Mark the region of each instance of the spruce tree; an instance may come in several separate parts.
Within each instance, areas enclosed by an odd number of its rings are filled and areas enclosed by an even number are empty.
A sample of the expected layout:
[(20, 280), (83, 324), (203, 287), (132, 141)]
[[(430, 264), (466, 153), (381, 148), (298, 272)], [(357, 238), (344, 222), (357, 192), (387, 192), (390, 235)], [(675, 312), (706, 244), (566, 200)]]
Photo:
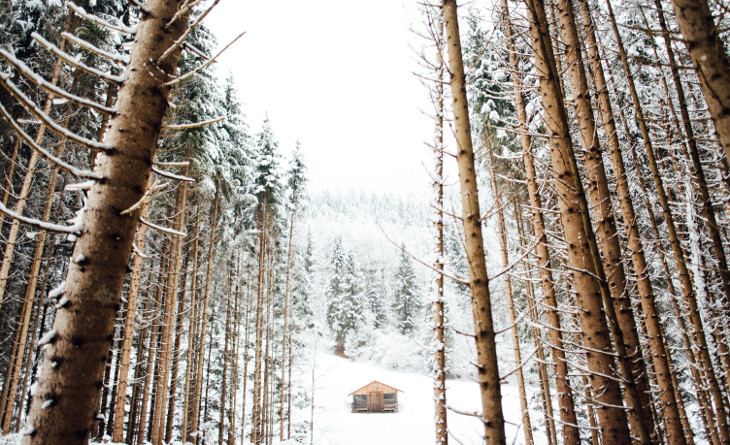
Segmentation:
[(412, 260), (405, 251), (405, 245), (402, 245), (399, 266), (394, 279), (394, 295), (392, 309), (394, 316), (395, 325), (399, 332), (405, 335), (411, 334), (420, 320), (421, 307), (418, 292), (415, 273)]

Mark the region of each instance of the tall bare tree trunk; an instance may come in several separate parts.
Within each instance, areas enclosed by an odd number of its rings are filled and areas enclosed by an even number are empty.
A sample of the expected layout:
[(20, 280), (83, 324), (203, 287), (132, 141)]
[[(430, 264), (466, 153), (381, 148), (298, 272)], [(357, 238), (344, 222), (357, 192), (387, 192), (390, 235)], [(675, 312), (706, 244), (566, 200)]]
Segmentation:
[(198, 248), (199, 244), (200, 212), (200, 200), (196, 201), (196, 209), (195, 236), (192, 254), (193, 258), (193, 269), (191, 279), (190, 304), (188, 336), (187, 358), (186, 363), (184, 395), (183, 410), (183, 420), (181, 430), (181, 436), (184, 440), (188, 440), (190, 431), (188, 429), (191, 411), (190, 400), (196, 384), (193, 380), (194, 366), (196, 354), (195, 339), (197, 336), (197, 326), (198, 314), (197, 309), (200, 305), (197, 299)]
[[(603, 263), (612, 304), (615, 310), (618, 328), (621, 332), (625, 345), (616, 344), (616, 350), (626, 388), (626, 397), (629, 407), (629, 418), (634, 435), (641, 438), (642, 443), (652, 442), (655, 435), (652, 416), (650, 395), (644, 362), (630, 300), (630, 295), (623, 266), (622, 250), (615, 223), (608, 183), (603, 162), (583, 59), (572, 2), (568, 0), (557, 0), (558, 16), (561, 24), (562, 40), (565, 49), (568, 77), (570, 81), (572, 93), (572, 100), (575, 104), (579, 132), (584, 152), (585, 171), (588, 181), (587, 194), (596, 223), (596, 236), (602, 255)], [(626, 349), (626, 355), (622, 356), (621, 349)], [(606, 315), (611, 318), (608, 310)]]
[(434, 210), (432, 229), (434, 242), (433, 251), (436, 259), (433, 265), (435, 270), (432, 287), (432, 323), (433, 329), (432, 346), (432, 370), (434, 402), (435, 444), (448, 445), (448, 432), (446, 398), (446, 349), (444, 331), (445, 317), (444, 294), (444, 198), (443, 161), (444, 139), (444, 92), (445, 62), (442, 56), (444, 47), (444, 25), (442, 9), (439, 9), (438, 13), (433, 15), (430, 26), (434, 27), (435, 43), (438, 49), (438, 63), (436, 69), (437, 79), (434, 86), (435, 118), (434, 147), (433, 152), (435, 163), (433, 173), (433, 199), (432, 203)]
[(481, 215), (479, 204), (470, 122), (458, 21), (456, 0), (443, 0), (442, 5), (446, 31), (446, 44), (448, 51), (450, 82), (453, 109), (461, 196), (466, 255), (469, 264), (468, 268), (476, 346), (478, 383), (480, 388), (482, 408), (481, 415), (485, 430), (485, 441), (487, 445), (506, 444), (504, 422), (501, 402), (501, 390), (490, 296), (481, 225)]
[[(594, 234), (589, 220), (588, 207), (580, 178), (570, 135), (565, 107), (558, 79), (544, 7), (541, 0), (526, 0), (529, 14), (530, 30), (537, 68), (540, 79), (540, 92), (545, 113), (544, 119), (548, 130), (550, 151), (560, 211), (560, 216), (567, 245), (567, 254), (576, 294), (580, 326), (583, 333), (587, 361), (590, 372), (591, 386), (595, 389), (594, 398), (597, 402), (598, 420), (603, 439), (606, 443), (619, 444), (629, 444), (631, 440), (627, 425), (626, 413), (622, 410), (623, 399), (614, 368), (612, 345), (604, 313), (608, 314), (612, 308), (610, 304), (601, 304), (608, 299), (600, 281), (603, 274), (602, 265), (596, 249)], [(621, 347), (620, 331), (614, 329), (615, 347)]]
[(696, 72), (723, 148), (726, 157), (730, 162), (730, 63), (717, 27), (712, 16), (707, 0), (672, 0), (675, 15)]
[[(180, 51), (176, 50), (162, 60), (158, 60), (187, 29), (187, 13), (168, 26), (171, 19), (178, 11), (178, 4), (164, 0), (149, 0), (145, 6), (151, 13), (143, 16), (138, 28), (125, 81), (119, 92), (116, 108), (118, 113), (112, 120), (105, 142), (115, 148), (109, 153), (98, 153), (95, 172), (105, 178), (92, 186), (83, 220), (83, 232), (77, 240), (64, 291), (68, 304), (60, 308), (52, 330), (44, 337), (49, 343), (23, 440), (24, 445), (50, 443), (85, 444), (91, 432), (99, 400), (99, 384), (103, 376), (106, 354), (110, 347), (114, 322), (139, 215), (139, 209), (123, 216), (119, 213), (140, 201), (148, 181), (170, 89), (164, 83), (163, 76), (170, 77), (175, 74)], [(155, 71), (164, 75), (152, 75), (149, 66), (150, 60), (156, 61)]]
[[(205, 337), (208, 318), (208, 308), (210, 300), (210, 288), (215, 240), (220, 197), (220, 173), (216, 178), (216, 190), (214, 199), (209, 242), (208, 259), (202, 309), (201, 314), (202, 319), (199, 331), (200, 341), (197, 357), (198, 357), (197, 382), (193, 399), (192, 428), (192, 432), (198, 432), (200, 417), (200, 409), (202, 390), (202, 381), (205, 351)], [(197, 436), (193, 437), (188, 434), (187, 440), (197, 444)]]
[(635, 213), (620, 147), (609, 92), (602, 65), (590, 9), (587, 0), (581, 0), (577, 2), (581, 9), (583, 19), (586, 51), (589, 57), (605, 131), (615, 177), (620, 207), (626, 227), (627, 239), (627, 248), (630, 253), (634, 271), (637, 276), (636, 280), (651, 350), (651, 355), (660, 391), (662, 414), (666, 427), (665, 435), (669, 443), (681, 444), (685, 442), (675, 396), (675, 389), (671, 379), (672, 371), (668, 364), (667, 353), (658, 311), (656, 307), (654, 295), (648, 273), (648, 268)]
[(690, 274), (678, 235), (661, 174), (658, 166), (646, 121), (625, 50), (623, 44), (610, 0), (606, 0), (610, 20), (618, 46), (619, 52), (635, 110), (642, 136), (659, 201), (669, 236), (670, 244), (674, 254), (683, 296), (689, 308), (689, 317), (692, 324), (699, 357), (698, 363), (702, 367), (707, 379), (715, 406), (715, 413), (720, 439), (723, 443), (730, 443), (730, 433), (724, 400), (712, 363), (695, 292)]
[[(528, 403), (526, 393), (524, 375), (522, 371), (522, 361), (517, 324), (511, 277), (505, 273), (505, 292), (507, 297), (509, 317), (511, 327), (514, 359), (515, 364), (522, 417), (522, 426), (526, 445), (534, 444)], [(498, 235), (501, 249), (502, 265), (505, 269), (510, 265), (507, 241), (506, 228), (501, 197), (501, 193), (498, 188), (493, 162), (493, 156), (491, 142), (491, 132), (488, 124), (486, 124), (484, 132), (486, 155), (495, 207), (500, 210), (496, 212)]]
[[(542, 212), (542, 203), (532, 151), (533, 142), (529, 134), (525, 101), (521, 89), (523, 80), (516, 73), (512, 79), (515, 86), (514, 101), (522, 132), (521, 141), (525, 171), (532, 214), (532, 223), (534, 235), (539, 241), (536, 247), (539, 272), (550, 339), (556, 383), (563, 441), (565, 445), (579, 445), (580, 439), (573, 395), (569, 380), (569, 374), (562, 336), (562, 332), (553, 276), (550, 265), (550, 258), (544, 220)], [(513, 39), (513, 34), (507, 0), (502, 0), (503, 18), (507, 37), (510, 65), (515, 73), (519, 72), (519, 68)]]
[(291, 269), (293, 249), (294, 227), (296, 209), (292, 209), (290, 220), (287, 260), (285, 297), (284, 323), (282, 328), (283, 332), (282, 349), (281, 382), (281, 386), (280, 397), (281, 401), (279, 413), (280, 423), (280, 440), (284, 441), (284, 418), (285, 404), (286, 374), (287, 364), (286, 360), (287, 356), (287, 339), (290, 334), (290, 315), (291, 283)]

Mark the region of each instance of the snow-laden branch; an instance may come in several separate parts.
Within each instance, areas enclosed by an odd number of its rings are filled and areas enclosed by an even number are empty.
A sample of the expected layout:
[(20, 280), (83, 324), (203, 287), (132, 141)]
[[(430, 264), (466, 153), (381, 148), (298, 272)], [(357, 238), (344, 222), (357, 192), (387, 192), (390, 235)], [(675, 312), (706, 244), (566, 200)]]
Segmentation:
[(80, 16), (90, 22), (95, 23), (106, 28), (125, 34), (129, 35), (133, 35), (136, 33), (136, 29), (124, 26), (125, 25), (115, 25), (108, 22), (98, 17), (88, 13), (82, 8), (69, 1), (70, 2), (66, 2), (66, 6), (76, 14)]
[(181, 76), (170, 81), (165, 83), (166, 86), (172, 86), (183, 81), (192, 76), (202, 71), (211, 64), (225, 51), (243, 36), (247, 33), (244, 31), (235, 38), (227, 45), (222, 49), (213, 57), (207, 61), (197, 68)]
[(148, 221), (143, 218), (139, 218), (139, 221), (143, 224), (153, 229), (163, 233), (175, 236), (184, 237), (188, 235), (184, 232), (178, 231), (173, 229), (161, 226)]
[(71, 56), (38, 34), (34, 32), (31, 35), (36, 42), (45, 49), (72, 66), (93, 76), (112, 84), (119, 85), (123, 82), (124, 78), (123, 76), (114, 76), (91, 67), (81, 62), (78, 59)]
[(163, 125), (162, 130), (183, 130), (197, 128), (217, 123), (224, 121), (226, 119), (225, 115), (220, 117), (201, 122), (195, 123), (185, 124), (181, 124)]
[(0, 113), (3, 117), (15, 131), (18, 136), (28, 145), (32, 148), (37, 151), (50, 162), (63, 169), (75, 176), (81, 178), (95, 179), (96, 180), (102, 179), (102, 176), (90, 171), (81, 170), (72, 165), (65, 162), (48, 151), (35, 142), (12, 118), (9, 112), (0, 104)]
[(44, 78), (38, 75), (25, 64), (3, 49), (0, 49), (0, 55), (20, 73), (40, 87), (49, 92), (79, 105), (94, 109), (102, 113), (113, 115), (117, 113), (115, 109), (102, 105), (82, 97), (70, 93), (45, 80)]
[(82, 48), (93, 53), (108, 59), (125, 65), (129, 64), (130, 60), (128, 56), (112, 53), (104, 50), (68, 32), (63, 32), (62, 37)]
[(43, 221), (21, 215), (9, 209), (0, 201), (0, 213), (4, 214), (10, 218), (18, 221), (22, 223), (41, 230), (68, 234), (77, 236), (81, 236), (81, 228), (80, 224), (75, 224), (71, 226), (64, 226)]
[(192, 178), (181, 175), (179, 175), (162, 170), (158, 169), (154, 165), (151, 170), (156, 174), (160, 176), (175, 180), (194, 183), (196, 181)]
[(9, 80), (10, 76), (8, 73), (0, 74), (0, 85), (4, 86), (16, 99), (24, 105), (26, 109), (34, 115), (54, 132), (78, 144), (94, 150), (105, 151), (107, 152), (113, 150), (113, 147), (109, 144), (84, 138), (70, 131), (57, 123), (47, 115), (30, 99), (26, 96)]
[(160, 162), (156, 161), (155, 160), (154, 165), (162, 167), (185, 167), (190, 165), (190, 161), (169, 162)]

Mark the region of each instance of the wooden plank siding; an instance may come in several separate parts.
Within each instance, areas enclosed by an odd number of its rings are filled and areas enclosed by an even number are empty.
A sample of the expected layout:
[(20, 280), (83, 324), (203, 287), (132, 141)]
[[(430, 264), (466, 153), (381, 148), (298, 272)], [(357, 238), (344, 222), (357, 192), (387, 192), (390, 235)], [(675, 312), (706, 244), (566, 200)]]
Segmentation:
[(377, 381), (374, 381), (348, 394), (353, 396), (352, 409), (353, 413), (369, 412), (371, 413), (398, 412), (398, 402), (397, 393), (402, 391), (396, 388)]

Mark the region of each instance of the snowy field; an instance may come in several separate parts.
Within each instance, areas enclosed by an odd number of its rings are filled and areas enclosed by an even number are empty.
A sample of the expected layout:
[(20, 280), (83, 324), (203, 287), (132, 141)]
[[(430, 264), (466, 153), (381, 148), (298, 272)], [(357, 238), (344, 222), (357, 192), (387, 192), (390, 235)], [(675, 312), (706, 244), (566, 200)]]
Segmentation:
[[(433, 443), (435, 439), (433, 417), (432, 380), (427, 375), (401, 372), (385, 369), (371, 363), (351, 361), (328, 354), (319, 353), (316, 360), (315, 385), (314, 445), (421, 445)], [(349, 393), (360, 388), (374, 379), (402, 390), (399, 394), (399, 412), (386, 414), (351, 413)], [(516, 381), (502, 385), (503, 406), (506, 420), (507, 443), (523, 444), (524, 440), (521, 424), (520, 408)], [(478, 419), (450, 411), (447, 420), (452, 444), (474, 445), (482, 443), (483, 427)], [(476, 412), (481, 409), (477, 384), (469, 381), (447, 381), (447, 403), (461, 412)], [(541, 433), (535, 433), (535, 443), (545, 443), (546, 439)]]

